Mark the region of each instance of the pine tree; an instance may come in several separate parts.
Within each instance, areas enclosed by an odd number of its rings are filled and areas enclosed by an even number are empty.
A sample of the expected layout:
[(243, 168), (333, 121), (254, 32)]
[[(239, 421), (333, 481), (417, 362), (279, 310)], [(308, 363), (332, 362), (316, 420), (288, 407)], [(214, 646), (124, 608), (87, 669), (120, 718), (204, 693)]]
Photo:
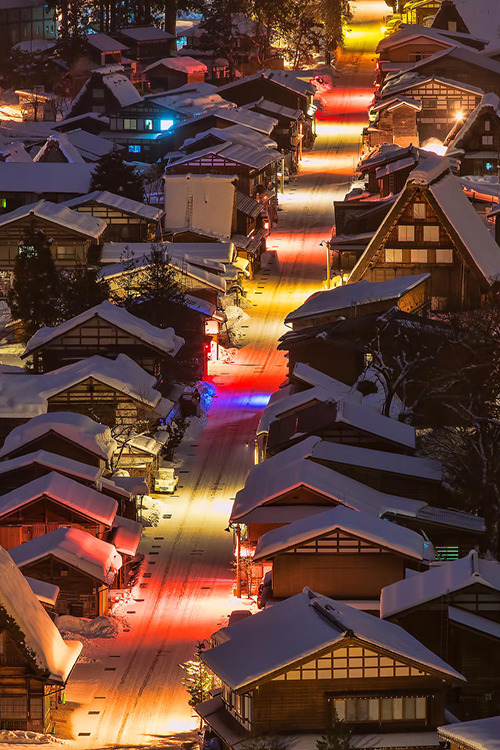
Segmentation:
[(51, 253), (50, 244), (44, 233), (39, 230), (32, 230), (27, 232), (20, 244), (18, 253), (15, 260), (12, 286), (8, 293), (7, 301), (13, 318), (21, 320), (23, 324), (26, 340), (32, 336), (40, 327), (53, 325), (58, 321), (59, 313), (60, 287), (60, 278)]
[(97, 277), (97, 269), (91, 268), (82, 264), (78, 263), (73, 270), (64, 272), (61, 287), (60, 320), (65, 321), (98, 304), (109, 298), (110, 294), (109, 282)]
[(194, 706), (206, 700), (210, 697), (210, 692), (212, 685), (212, 681), (207, 669), (201, 659), (202, 646), (195, 652), (194, 659), (178, 665), (185, 671), (187, 675), (182, 682), (190, 696), (188, 703), (190, 706)]
[(144, 187), (143, 178), (137, 173), (132, 165), (125, 163), (120, 151), (115, 147), (111, 152), (102, 156), (98, 162), (95, 170), (92, 176), (91, 190), (106, 191), (137, 201), (143, 202), (144, 198)]
[(339, 717), (335, 709), (333, 709), (332, 724), (329, 732), (316, 742), (316, 750), (353, 750), (350, 740), (352, 732)]
[(144, 259), (144, 267), (136, 275), (137, 279), (135, 291), (136, 297), (140, 299), (142, 303), (147, 303), (148, 315), (149, 322), (161, 328), (165, 326), (166, 311), (171, 312), (172, 303), (175, 304), (175, 308), (182, 315), (180, 307), (184, 304), (185, 294), (179, 281), (179, 273), (171, 263), (169, 257), (161, 245), (152, 243), (149, 254)]

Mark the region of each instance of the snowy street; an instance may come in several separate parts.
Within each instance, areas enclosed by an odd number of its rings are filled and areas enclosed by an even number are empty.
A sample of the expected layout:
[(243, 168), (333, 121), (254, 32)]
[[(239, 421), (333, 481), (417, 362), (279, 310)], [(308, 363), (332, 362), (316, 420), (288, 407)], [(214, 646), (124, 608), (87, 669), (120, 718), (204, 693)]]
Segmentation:
[(198, 643), (227, 621), (230, 611), (251, 606), (233, 597), (232, 535), (225, 532), (234, 495), (241, 487), (254, 458), (254, 434), (262, 408), (286, 376), (286, 359), (276, 348), (285, 315), (322, 287), (326, 272), (326, 251), (319, 243), (329, 238), (333, 221), (332, 200), (343, 198), (358, 157), (361, 131), (373, 90), (374, 51), (388, 8), (378, 0), (362, 0), (354, 5), (355, 17), (350, 30), (335, 91), (325, 94), (325, 106), (317, 127), (318, 136), (313, 151), (305, 153), (299, 175), (293, 177), (280, 201), (279, 225), (268, 238), (268, 255), (254, 281), (247, 282), (250, 320), (246, 321), (244, 343), (233, 363), (212, 363), (210, 374), (216, 388), (206, 428), (183, 444), (180, 452), (179, 485), (175, 495), (157, 500), (158, 524), (145, 529), (139, 549), (145, 556), (142, 574), (130, 600), (120, 605), (125, 627), (116, 639), (90, 642), (71, 677), (66, 692), (66, 704), (57, 723), (57, 734), (76, 740), (67, 745), (79, 748), (166, 746), (191, 737), (198, 724), (189, 707), (179, 665), (192, 657)]

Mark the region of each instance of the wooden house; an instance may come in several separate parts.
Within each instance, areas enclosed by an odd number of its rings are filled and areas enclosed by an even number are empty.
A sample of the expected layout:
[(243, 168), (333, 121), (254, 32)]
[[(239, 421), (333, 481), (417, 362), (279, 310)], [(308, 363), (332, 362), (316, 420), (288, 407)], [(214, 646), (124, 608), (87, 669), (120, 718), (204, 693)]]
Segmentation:
[(179, 56), (159, 59), (146, 67), (144, 71), (145, 76), (149, 81), (152, 87), (162, 91), (175, 89), (184, 85), (199, 82), (204, 82), (208, 73), (208, 69), (206, 64), (189, 56)]
[(93, 70), (89, 77), (73, 100), (69, 117), (73, 117), (90, 112), (103, 113), (108, 115), (119, 111), (123, 107), (141, 101), (142, 97), (126, 75), (122, 66), (114, 64)]
[(148, 373), (125, 354), (119, 354), (115, 360), (96, 355), (77, 361), (51, 372), (38, 375), (10, 374), (0, 374), (0, 390), (3, 395), (4, 405), (0, 413), (3, 437), (15, 427), (42, 413), (67, 411), (85, 414), (109, 426), (121, 425), (123, 429), (138, 422), (153, 421), (167, 416), (174, 406), (155, 387), (158, 379)]
[(250, 108), (255, 112), (263, 114), (277, 119), (278, 123), (274, 128), (272, 132), (272, 137), (276, 142), (279, 150), (285, 154), (285, 166), (291, 174), (297, 172), (299, 167), (302, 156), (302, 148), (304, 123), (306, 119), (304, 113), (301, 109), (288, 107), (284, 105), (273, 102), (262, 97)]
[(168, 379), (172, 369), (172, 361), (184, 343), (183, 339), (177, 336), (172, 328), (160, 329), (129, 313), (126, 309), (105, 301), (54, 327), (45, 327), (36, 332), (28, 342), (22, 356), (32, 358), (34, 372), (40, 374), (52, 371), (95, 355), (115, 359), (120, 353), (126, 355), (144, 370), (152, 375)]
[[(398, 130), (398, 145), (407, 146), (410, 142), (417, 147), (431, 137), (443, 140), (458, 118), (466, 116), (477, 106), (484, 92), (477, 79), (473, 78), (474, 83), (466, 83), (457, 79), (451, 80), (444, 75), (423, 70), (422, 63), (418, 63), (409, 71), (398, 77), (393, 77), (385, 83), (369, 112), (370, 124), (380, 130), (379, 122), (385, 117), (386, 129), (381, 131), (386, 142), (393, 142), (390, 138), (392, 131), (388, 128), (394, 123)], [(413, 131), (413, 115), (410, 111), (409, 106), (415, 114), (416, 130), (419, 141), (415, 139)], [(382, 136), (377, 135), (378, 140), (374, 145), (381, 142)]]
[(175, 36), (164, 30), (151, 25), (152, 26), (143, 26), (123, 28), (120, 30), (117, 36), (128, 47), (128, 54), (135, 60), (143, 65), (153, 61), (168, 57), (175, 52)]
[(109, 136), (113, 143), (124, 148), (128, 154), (132, 154), (131, 158), (149, 162), (155, 162), (163, 157), (170, 147), (169, 131), (176, 128), (181, 119), (180, 113), (172, 108), (167, 98), (163, 98), (158, 95), (147, 95), (138, 99), (127, 101), (115, 112), (110, 114), (109, 123)]
[[(454, 559), (481, 539), (485, 530), (484, 519), (474, 515), (428, 504), (425, 500), (385, 493), (345, 473), (343, 467), (336, 469), (314, 460), (314, 447), (319, 438), (311, 437), (252, 467), (243, 488), (237, 493), (231, 514), (231, 522), (244, 528), (241, 537), (251, 549), (260, 536), (268, 531), (339, 505), (344, 505), (353, 509), (390, 520), (417, 531), (424, 531), (436, 549), (439, 559)], [(402, 454), (393, 454), (395, 463)]]
[(370, 126), (363, 130), (363, 142), (366, 147), (371, 148), (383, 144), (395, 144), (404, 148), (410, 146), (419, 144), (420, 140), (418, 124), (419, 114), (422, 110), (422, 104), (419, 100), (403, 96), (396, 95), (387, 97), (373, 104), (370, 110)]
[(29, 482), (0, 496), (0, 544), (7, 549), (39, 537), (61, 527), (69, 527), (81, 529), (96, 537), (104, 538), (112, 527), (118, 507), (117, 501), (56, 472), (52, 472), (44, 476)]
[(0, 216), (12, 211), (19, 207), (39, 201), (43, 199), (57, 203), (89, 192), (91, 181), (92, 170), (89, 164), (52, 163), (36, 162), (16, 162), (0, 161), (0, 190), (5, 202), (1, 201), (0, 210)]
[(29, 231), (42, 231), (50, 240), (51, 253), (57, 268), (73, 268), (77, 263), (84, 264), (91, 262), (107, 224), (101, 219), (91, 216), (85, 216), (66, 207), (44, 200), (24, 206), (0, 216), (0, 270), (2, 282), (2, 291), (5, 296), (10, 285), (11, 277), (16, 257), (22, 250), (22, 239)]
[(460, 176), (466, 176), (470, 175), (484, 177), (497, 175), (499, 167), (500, 139), (500, 99), (496, 94), (490, 93), (483, 96), (480, 103), (464, 122), (457, 123), (445, 141), (448, 148), (446, 154), (451, 158), (458, 159), (460, 163)]
[[(329, 290), (315, 293), (304, 303), (285, 318), (285, 325), (291, 326), (294, 331), (316, 325), (328, 323), (341, 318), (385, 312), (395, 306), (401, 311), (412, 313), (422, 311), (428, 302), (428, 289), (429, 273), (424, 271), (416, 275), (410, 275), (396, 279), (395, 274), (392, 278), (372, 280), (371, 285), (365, 284), (351, 283)], [(352, 283), (359, 280), (352, 278)]]
[(444, 30), (466, 34), (470, 34), (469, 29), (460, 13), (459, 12), (454, 1), (452, 0), (441, 0), (441, 4), (432, 22), (432, 29)]
[(106, 222), (106, 227), (102, 235), (103, 242), (123, 241), (141, 242), (155, 239), (159, 223), (163, 214), (161, 209), (105, 191), (95, 191), (86, 195), (77, 197), (63, 204), (69, 208), (83, 214), (94, 216)]
[(1, 575), (0, 598), (0, 698), (2, 705), (2, 729), (48, 733), (52, 730), (51, 708), (55, 708), (64, 687), (74, 667), (82, 648), (81, 641), (64, 641), (52, 620), (32, 590), (28, 581), (5, 550), (0, 549), (0, 565)]
[(212, 636), (213, 647), (203, 652), (201, 658), (221, 687), (214, 697), (196, 706), (196, 711), (225, 748), (232, 748), (252, 737), (266, 735), (286, 735), (299, 743), (307, 735), (324, 735), (331, 731), (333, 712), (353, 731), (351, 742), (365, 743), (369, 736), (372, 747), (387, 748), (391, 737), (399, 738), (398, 746), (406, 749), (421, 747), (423, 743), (434, 750), (438, 748), (436, 727), (444, 718), (444, 691), (450, 684), (460, 684), (464, 678), (402, 629), (340, 602), (315, 593), (306, 587), (301, 593), (219, 631)]
[(121, 66), (123, 54), (127, 51), (128, 46), (118, 41), (106, 33), (101, 32), (99, 33), (86, 34), (85, 38), (85, 42), (90, 56), (94, 64), (93, 66), (103, 67), (116, 64)]
[(465, 195), (457, 179), (450, 173), (448, 159), (431, 156), (410, 173), (407, 183), (350, 275), (349, 282), (386, 280), (409, 274), (430, 273), (430, 296), (432, 310), (477, 309), (490, 298), (500, 272), (500, 249)]
[(68, 137), (64, 132), (59, 134), (50, 136), (43, 144), (38, 152), (33, 157), (33, 162), (50, 163), (84, 163), (84, 159), (80, 154), (78, 150), (70, 141)]
[[(404, 147), (398, 144), (382, 144), (370, 149), (369, 153), (357, 164), (356, 173), (364, 180), (366, 189), (371, 197), (377, 194), (388, 199), (377, 205), (382, 212), (385, 206), (390, 207), (396, 196), (404, 187), (409, 174), (420, 161), (428, 157), (430, 153), (418, 149), (411, 145)], [(347, 226), (342, 214), (347, 213), (347, 219), (352, 210), (350, 204), (354, 205), (358, 212), (370, 211), (370, 207), (360, 196), (359, 200), (354, 199), (334, 202), (334, 206), (336, 226), (340, 224), (338, 234), (354, 232), (358, 221), (357, 213), (353, 217), (354, 221), (352, 227)], [(358, 231), (377, 230), (371, 221), (362, 224)], [(342, 221), (336, 221), (338, 212)], [(371, 213), (367, 215), (371, 220)]]
[(460, 716), (465, 718), (471, 715), (483, 716), (497, 714), (500, 709), (499, 647), (500, 635), (500, 562), (481, 559), (474, 549), (468, 555), (457, 560), (443, 564), (415, 577), (411, 576), (383, 589), (381, 599), (381, 616), (399, 624), (460, 671), (467, 679), (467, 684), (462, 686), (458, 698), (450, 708)]
[[(55, 43), (57, 36), (57, 20), (55, 10), (47, 6), (40, 0), (21, 0), (21, 3), (5, 2), (0, 9), (0, 38), (2, 46), (7, 50), (19, 43), (30, 39), (37, 50), (36, 42), (44, 40)], [(41, 45), (42, 50), (45, 45)]]
[(272, 561), (272, 599), (283, 599), (300, 593), (308, 584), (328, 596), (343, 600), (365, 600), (377, 602), (384, 587), (403, 579), (407, 568), (418, 571), (427, 569), (429, 563), (434, 557), (434, 549), (419, 533), (395, 524), (343, 506), (337, 507), (293, 522), (285, 526), (268, 532), (259, 538), (253, 558), (253, 564)]
[(6, 437), (0, 452), (0, 460), (11, 459), (41, 450), (92, 466), (102, 471), (110, 465), (113, 454), (116, 449), (116, 442), (111, 436), (110, 429), (85, 415), (72, 412), (54, 412), (36, 416), (13, 430)]
[(456, 723), (449, 725), (438, 727), (438, 734), (441, 742), (446, 744), (452, 750), (476, 750), (480, 746), (486, 750), (494, 750), (500, 735), (500, 716), (497, 716)]
[(9, 553), (13, 560), (24, 574), (58, 586), (60, 591), (55, 608), (56, 614), (68, 614), (81, 617), (94, 617), (106, 614), (108, 609), (108, 590), (113, 584), (122, 564), (122, 559), (113, 545), (95, 537), (80, 529), (62, 527), (10, 549)]
[(410, 2), (405, 3), (402, 14), (402, 22), (408, 24), (414, 24), (426, 26), (430, 26), (434, 17), (439, 9), (440, 8), (441, 0), (410, 0)]

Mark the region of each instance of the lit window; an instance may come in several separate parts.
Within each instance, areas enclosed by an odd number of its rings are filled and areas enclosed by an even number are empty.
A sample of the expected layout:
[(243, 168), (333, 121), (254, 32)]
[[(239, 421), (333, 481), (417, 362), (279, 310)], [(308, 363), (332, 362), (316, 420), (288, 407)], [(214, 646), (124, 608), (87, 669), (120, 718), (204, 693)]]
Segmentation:
[(414, 241), (414, 226), (410, 225), (399, 225), (398, 228), (398, 241), (403, 242)]
[(426, 217), (426, 204), (424, 203), (415, 203), (413, 206), (413, 215), (414, 219), (425, 219)]
[(137, 128), (137, 120), (135, 119), (125, 118), (123, 122), (124, 122), (124, 129), (127, 130), (136, 130)]
[(7, 202), (6, 198), (0, 198), (0, 207), (2, 208), (6, 208), (7, 206)]
[(427, 263), (428, 259), (427, 250), (425, 249), (411, 249), (411, 263)]
[(490, 173), (493, 172), (494, 168), (494, 164), (490, 162), (486, 162), (485, 165), (485, 170)]
[(144, 129), (147, 130), (153, 130), (153, 120), (151, 119), (145, 119), (144, 122)]
[(140, 153), (141, 151), (141, 146), (136, 144), (130, 144), (129, 143), (128, 148), (129, 153)]
[(439, 242), (440, 233), (438, 225), (428, 225), (423, 227), (423, 238), (424, 242)]
[(485, 120), (484, 123), (484, 128), (485, 132), (489, 132), (491, 129), (491, 121), (487, 120)]
[(493, 135), (483, 135), (482, 138), (482, 145), (493, 145), (494, 141), (493, 139)]
[(160, 120), (160, 130), (162, 131), (166, 131), (170, 129), (173, 126), (174, 122), (173, 120), (162, 120), (164, 119)]
[(403, 252), (402, 249), (385, 249), (385, 261), (388, 263), (402, 263), (402, 256)]
[(445, 248), (441, 249), (436, 249), (436, 263), (453, 263), (453, 253), (452, 249)]

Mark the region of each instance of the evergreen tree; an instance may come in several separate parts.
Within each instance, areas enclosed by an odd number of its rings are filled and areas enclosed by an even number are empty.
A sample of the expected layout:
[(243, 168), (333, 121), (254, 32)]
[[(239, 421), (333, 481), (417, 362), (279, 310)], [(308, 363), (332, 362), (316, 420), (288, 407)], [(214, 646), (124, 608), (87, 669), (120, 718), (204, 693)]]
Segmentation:
[(332, 725), (329, 732), (316, 742), (316, 746), (317, 750), (353, 750), (350, 740), (352, 732), (339, 717), (335, 709), (333, 710)]
[(134, 200), (142, 202), (144, 199), (144, 188), (143, 179), (135, 170), (133, 166), (125, 162), (119, 149), (115, 148), (110, 152), (101, 157), (92, 176), (91, 190), (106, 191)]
[(78, 263), (75, 268), (63, 274), (61, 288), (60, 315), (61, 321), (65, 321), (98, 304), (109, 298), (110, 290), (108, 282), (102, 279), (97, 278), (97, 269), (91, 268), (82, 264)]
[(137, 280), (135, 288), (136, 296), (143, 303), (147, 303), (149, 322), (161, 328), (165, 326), (166, 311), (173, 302), (182, 315), (180, 308), (184, 303), (185, 294), (179, 281), (179, 273), (172, 264), (169, 257), (161, 245), (152, 243), (149, 254), (144, 258), (145, 266), (136, 274)]
[(12, 286), (8, 293), (7, 301), (13, 318), (21, 320), (24, 327), (24, 334), (27, 341), (40, 327), (54, 325), (59, 318), (60, 278), (51, 253), (50, 244), (44, 233), (39, 230), (33, 230), (28, 232), (21, 241), (14, 265)]

